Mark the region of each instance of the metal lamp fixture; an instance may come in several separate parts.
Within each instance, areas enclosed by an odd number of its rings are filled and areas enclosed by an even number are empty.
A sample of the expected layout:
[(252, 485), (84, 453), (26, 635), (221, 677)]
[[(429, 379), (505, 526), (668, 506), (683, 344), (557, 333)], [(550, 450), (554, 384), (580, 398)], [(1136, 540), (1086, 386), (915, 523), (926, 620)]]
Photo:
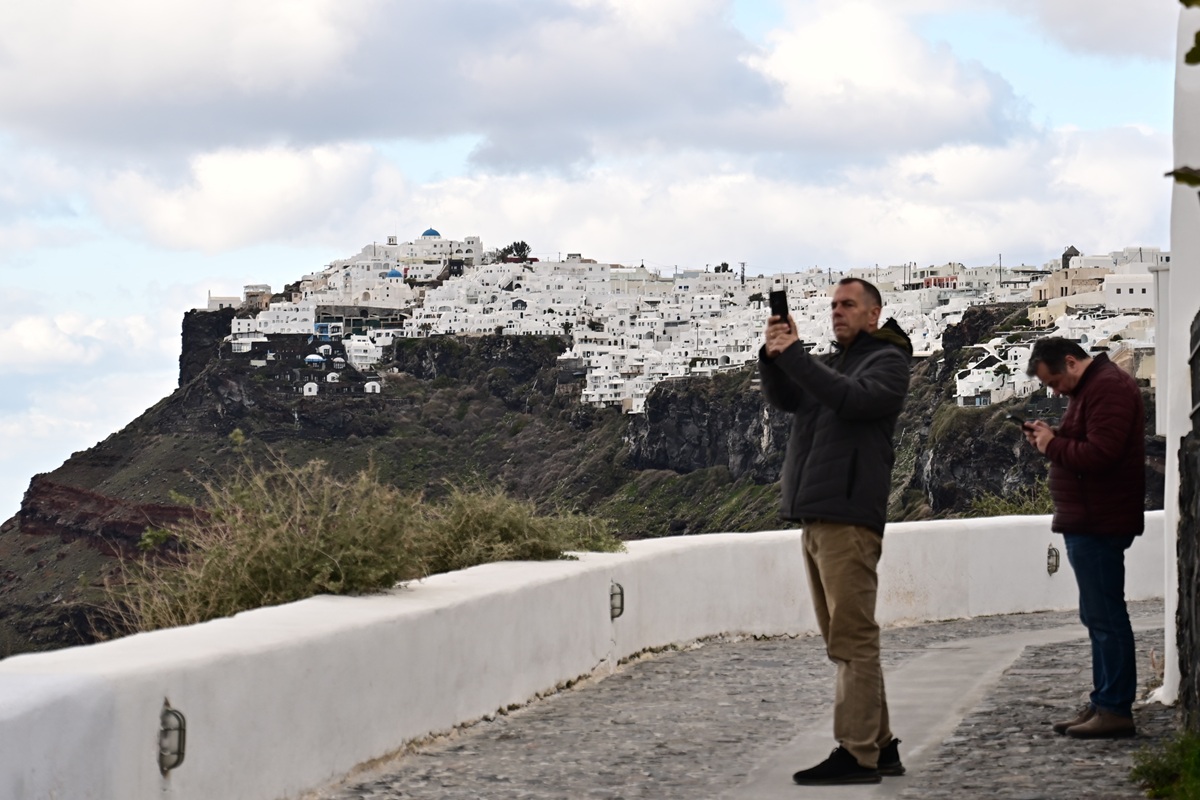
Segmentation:
[(1060, 566), (1060, 553), (1052, 544), (1048, 546), (1046, 561), (1046, 568), (1049, 575), (1055, 574), (1058, 570)]
[(172, 708), (165, 697), (160, 717), (158, 762), (161, 774), (165, 777), (169, 771), (183, 763), (186, 743), (186, 721), (184, 715), (179, 710)]
[(613, 581), (610, 587), (610, 618), (614, 620), (621, 616), (624, 610), (624, 591), (622, 585)]

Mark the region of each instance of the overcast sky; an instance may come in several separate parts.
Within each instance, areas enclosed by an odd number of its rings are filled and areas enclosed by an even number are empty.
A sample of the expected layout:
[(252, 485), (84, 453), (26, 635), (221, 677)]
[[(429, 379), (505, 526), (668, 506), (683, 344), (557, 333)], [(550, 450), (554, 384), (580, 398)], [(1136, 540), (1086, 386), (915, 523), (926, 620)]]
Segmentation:
[(1175, 0), (431, 0), (254, 0), (43, 0), (0, 4), (0, 299), (12, 331), (0, 369), (0, 520), (16, 512), (29, 479), (120, 428), (176, 386), (181, 314), (213, 294), (239, 294), (246, 283), (281, 285), (392, 234), (409, 241), (431, 226), (450, 239), (479, 234), (489, 247), (524, 238), (541, 258), (577, 251), (597, 259), (670, 269), (744, 260), (750, 274), (899, 263), (1042, 264), (1071, 244), (1091, 255), (1138, 244), (1167, 248), (1175, 30), (1181, 5)]

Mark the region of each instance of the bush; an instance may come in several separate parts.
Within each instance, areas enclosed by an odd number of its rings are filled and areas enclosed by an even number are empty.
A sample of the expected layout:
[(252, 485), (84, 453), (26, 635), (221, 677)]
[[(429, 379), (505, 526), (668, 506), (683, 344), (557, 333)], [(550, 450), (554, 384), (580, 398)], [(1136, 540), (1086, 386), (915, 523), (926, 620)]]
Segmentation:
[(1165, 743), (1159, 751), (1144, 748), (1134, 755), (1135, 766), (1130, 773), (1130, 778), (1141, 786), (1150, 798), (1173, 798), (1177, 800), (1200, 800), (1200, 735), (1184, 731), (1173, 740)]
[(508, 560), (544, 560), (561, 558), (569, 550), (617, 551), (624, 546), (609, 533), (607, 523), (594, 518), (574, 515), (539, 515), (532, 503), (513, 499), (496, 489), (478, 489), (471, 492), (452, 486), (449, 493), (438, 505), (429, 507), (433, 535), (429, 537), (426, 552), (430, 573), (453, 571), (484, 563)]
[(194, 520), (186, 520), (167, 530), (147, 531), (141, 543), (149, 552), (126, 569), (123, 582), (109, 588), (109, 610), (117, 629), (131, 632), (191, 624), (263, 606), (285, 603), (320, 594), (355, 594), (380, 591), (423, 576), (498, 560), (563, 558), (568, 550), (620, 550), (623, 546), (601, 520), (571, 515), (539, 515), (533, 505), (508, 498), (498, 490), (467, 491), (453, 487), (439, 504), (381, 483), (372, 467), (347, 480), (333, 477), (320, 460), (293, 468), (273, 453), (265, 467), (243, 466), (225, 485), (203, 484), (208, 498)]

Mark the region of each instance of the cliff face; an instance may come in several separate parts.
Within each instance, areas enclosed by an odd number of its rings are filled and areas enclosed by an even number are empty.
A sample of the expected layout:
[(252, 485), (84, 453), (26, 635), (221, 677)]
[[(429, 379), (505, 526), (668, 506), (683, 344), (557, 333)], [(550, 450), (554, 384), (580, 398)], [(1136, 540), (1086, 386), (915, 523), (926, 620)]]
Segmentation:
[(662, 382), (647, 400), (644, 415), (630, 417), (626, 438), (630, 448), (629, 465), (636, 470), (662, 469), (688, 473), (714, 467), (725, 467), (734, 480), (747, 478), (758, 484), (771, 484), (779, 479), (790, 423), (788, 416), (769, 407), (763, 401), (751, 368), (730, 373), (723, 373), (705, 381), (677, 380)]
[(228, 308), (219, 311), (211, 312), (192, 310), (185, 313), (182, 324), (179, 381), (179, 387), (185, 386), (197, 377), (217, 353), (222, 340), (230, 332), (231, 322), (235, 315), (235, 309)]
[[(114, 435), (31, 482), (20, 512), (0, 528), (0, 654), (78, 643), (93, 635), (86, 608), (99, 601), (99, 583), (113, 565), (112, 553), (132, 551), (142, 531), (193, 512), (179, 497), (203, 498), (203, 482), (214, 482), (269, 450), (296, 464), (320, 457), (334, 472), (348, 475), (370, 466), (387, 482), (436, 496), (448, 482), (497, 484), (510, 494), (610, 518), (625, 538), (778, 528), (777, 486), (790, 419), (763, 403), (754, 368), (658, 384), (648, 399), (644, 416), (580, 405), (581, 379), (556, 361), (567, 343), (559, 337), (490, 337), (399, 340), (379, 370), (380, 394), (361, 392), (365, 377), (346, 367), (338, 383), (326, 383), (327, 371), (305, 365), (303, 357), (317, 347), (305, 337), (272, 343), (268, 366), (252, 367), (250, 354), (233, 354), (218, 344), (232, 312), (191, 312), (185, 317), (179, 388)], [(1003, 408), (958, 409), (949, 401), (954, 371), (968, 355), (964, 345), (914, 365), (910, 399), (900, 420), (891, 509), (892, 520), (961, 514), (982, 494), (1007, 495), (1038, 482), (1046, 466), (1003, 418)], [(952, 344), (987, 335), (1012, 308), (975, 308), (946, 337)], [(320, 394), (306, 398), (297, 389), (308, 380), (321, 382)], [(1161, 508), (1161, 479), (1153, 503)]]

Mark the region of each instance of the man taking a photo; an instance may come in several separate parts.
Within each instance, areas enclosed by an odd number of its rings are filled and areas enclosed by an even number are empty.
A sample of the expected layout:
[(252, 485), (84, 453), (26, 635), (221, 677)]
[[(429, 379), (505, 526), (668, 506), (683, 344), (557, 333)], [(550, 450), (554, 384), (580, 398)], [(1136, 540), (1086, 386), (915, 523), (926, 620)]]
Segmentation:
[(838, 283), (830, 306), (837, 351), (816, 359), (798, 340), (793, 317), (771, 316), (759, 360), (762, 388), (769, 404), (794, 416), (781, 479), (781, 513), (784, 518), (802, 523), (805, 564), (816, 617), (829, 657), (838, 665), (833, 734), (839, 745), (824, 762), (794, 774), (797, 785), (879, 783), (882, 775), (900, 775), (905, 771), (891, 730), (880, 660), (880, 632), (875, 616), (878, 575), (894, 455), (893, 434), (909, 386), (910, 341), (893, 319), (879, 326), (882, 302), (876, 286), (856, 278), (845, 278)]

